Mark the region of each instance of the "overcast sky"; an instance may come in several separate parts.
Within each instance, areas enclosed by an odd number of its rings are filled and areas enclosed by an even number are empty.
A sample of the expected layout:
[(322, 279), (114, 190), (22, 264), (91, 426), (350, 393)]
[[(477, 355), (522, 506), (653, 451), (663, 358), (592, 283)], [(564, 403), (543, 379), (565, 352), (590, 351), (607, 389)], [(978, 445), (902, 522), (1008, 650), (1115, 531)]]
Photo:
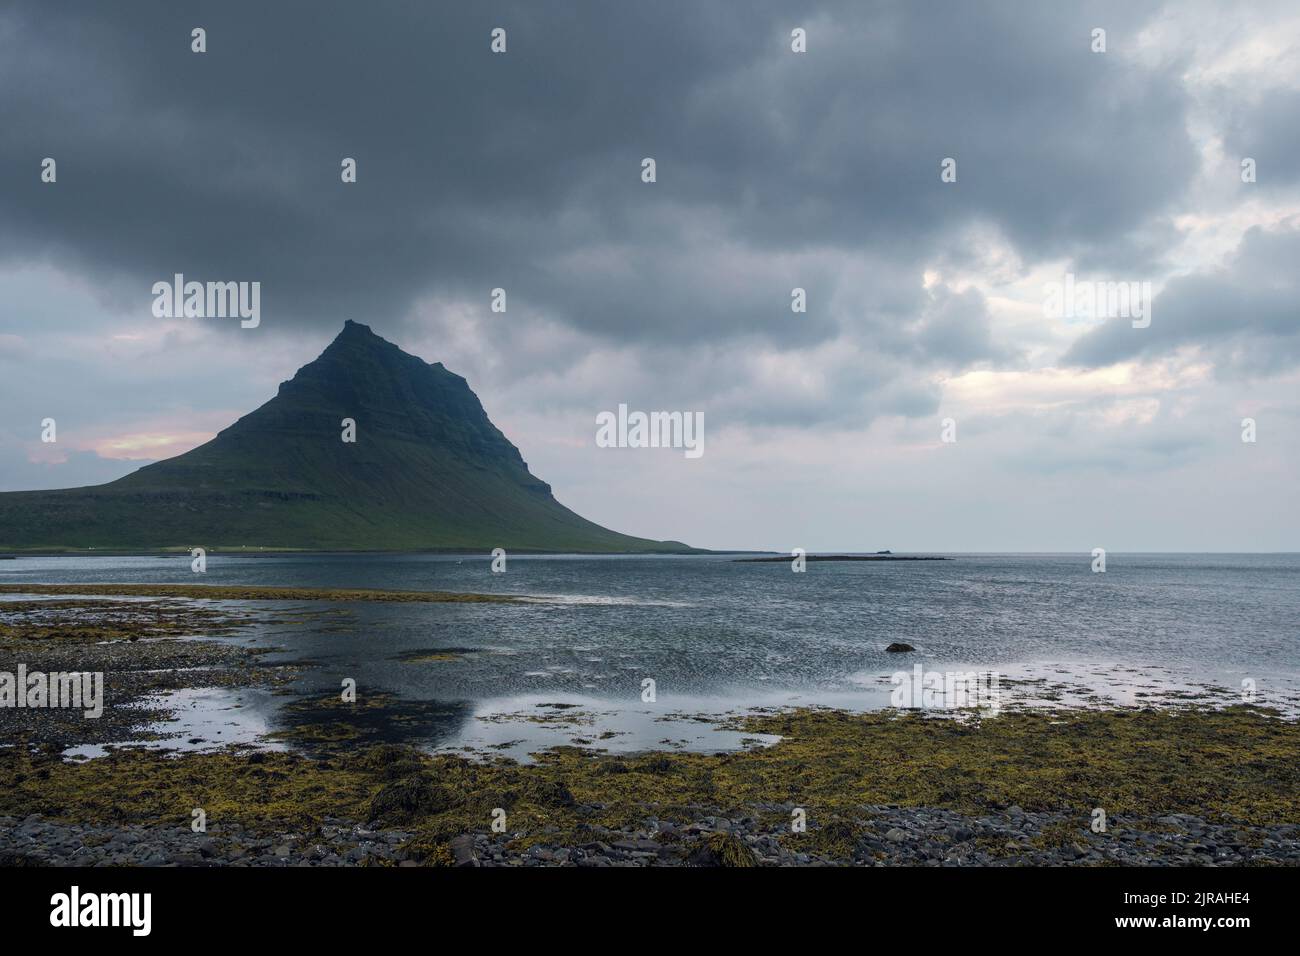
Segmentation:
[[(264, 401), (354, 318), (409, 351), (465, 376), (493, 419), (565, 505), (617, 531), (711, 547), (835, 550), (1300, 550), (1300, 7), (1293, 3), (773, 2), (218, 2), (6, 2), (0, 20), (0, 491), (96, 484), (195, 446)], [(227, 318), (156, 319), (151, 286), (180, 272), (190, 279), (261, 282), (261, 325), (250, 330)], [(623, 402), (633, 409), (704, 412), (705, 451), (597, 448), (595, 416)], [(1150, 282), (1149, 323), (1045, 309), (1046, 290), (1070, 273), (1077, 282)], [(39, 441), (44, 417), (58, 421), (58, 443)], [(357, 159), (357, 183), (341, 182), (342, 158)], [(507, 290), (507, 313), (490, 311), (494, 287)], [(206, 29), (207, 53), (191, 52), (193, 27)], [(807, 290), (807, 312), (791, 311), (792, 288)], [(57, 160), (57, 182), (41, 182), (43, 158)], [(495, 27), (506, 29), (506, 53), (488, 48)], [(655, 158), (657, 182), (642, 182), (642, 158)], [(941, 161), (956, 159), (956, 182), (941, 181)], [(1257, 441), (1242, 442), (1242, 418), (1255, 419)], [(1242, 159), (1255, 160), (1256, 182), (1242, 182)], [(794, 29), (806, 30), (806, 53), (791, 50)], [(956, 442), (941, 441), (943, 419), (954, 421)]]

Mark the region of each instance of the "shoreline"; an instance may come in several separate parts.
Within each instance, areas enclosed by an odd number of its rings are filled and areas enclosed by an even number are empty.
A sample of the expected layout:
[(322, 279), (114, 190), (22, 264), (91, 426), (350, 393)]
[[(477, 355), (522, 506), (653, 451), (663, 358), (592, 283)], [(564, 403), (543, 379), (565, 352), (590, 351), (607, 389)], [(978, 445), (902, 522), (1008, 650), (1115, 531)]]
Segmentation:
[[(215, 823), (198, 835), (187, 826), (71, 824), (33, 814), (23, 818), (0, 816), (0, 866), (96, 866), (297, 867), (301, 866), (496, 867), (574, 866), (578, 867), (979, 866), (1300, 866), (1300, 826), (1253, 827), (1216, 824), (1191, 814), (1175, 814), (1154, 820), (1154, 829), (1130, 828), (1110, 834), (1096, 834), (1067, 815), (1025, 812), (1014, 807), (1000, 813), (969, 816), (937, 808), (863, 806), (864, 822), (854, 826), (836, 822), (820, 828), (810, 823), (804, 847), (750, 815), (726, 817), (708, 808), (692, 808), (685, 823), (651, 817), (640, 827), (589, 826), (572, 842), (534, 841), (523, 847), (517, 836), (472, 830), (435, 845), (422, 844), (411, 829), (377, 828), (350, 819), (326, 818), (317, 825), (259, 829)], [(775, 813), (794, 811), (788, 804), (760, 808)]]
[[(628, 700), (543, 689), (491, 698), (408, 698), (373, 687), (362, 704), (345, 708), (310, 680), (316, 665), (295, 646), (295, 629), (305, 625), (323, 634), (353, 629), (350, 601), (481, 603), (480, 598), (529, 605), (529, 597), (387, 591), (193, 585), (0, 585), (0, 671), (103, 673), (107, 708), (100, 719), (85, 721), (69, 709), (0, 707), (0, 738), (61, 747), (72, 757), (99, 755), (105, 746), (149, 746), (175, 751), (210, 750), (236, 743), (270, 750), (286, 746), (308, 749), (346, 739), (354, 746), (401, 742), (429, 750), (532, 762), (534, 751), (572, 745), (598, 752), (631, 753), (652, 750), (725, 754), (777, 738), (747, 736), (734, 728), (737, 717), (811, 706), (864, 714), (896, 708), (963, 720), (971, 707), (1043, 712), (1137, 706), (1218, 708), (1244, 701), (1300, 717), (1300, 690), (1283, 682), (1247, 699), (1211, 677), (1105, 663), (1001, 665), (996, 700), (975, 697), (924, 703), (922, 654), (902, 655), (895, 666), (850, 674), (843, 688), (812, 694), (805, 688), (757, 687), (748, 695), (675, 694), (671, 706), (656, 708)], [(390, 658), (405, 665), (447, 667), (494, 652), (479, 646), (438, 645), (408, 649)], [(909, 676), (914, 703), (896, 701), (899, 674)], [(978, 677), (979, 665), (951, 664), (961, 674)]]
[(149, 597), (252, 601), (294, 601), (298, 600), (430, 603), (495, 603), (512, 604), (525, 603), (523, 596), (468, 592), (415, 591), (357, 588), (331, 588), (227, 585), (175, 584), (166, 583), (144, 584), (89, 583), (83, 584), (6, 584), (0, 584), (0, 594), (93, 595), (116, 597)]
[[(390, 549), (358, 549), (354, 550), (270, 547), (209, 546), (204, 548), (207, 554), (236, 555), (263, 557), (307, 555), (315, 556), (424, 555), (475, 557), (490, 561), (492, 547), (477, 549), (454, 548)], [(170, 557), (189, 559), (192, 549), (187, 546), (170, 546), (158, 548), (118, 549), (0, 548), (0, 560), (12, 560), (25, 557)], [(524, 548), (509, 548), (509, 554), (536, 556), (624, 557), (695, 556), (746, 554), (765, 554), (770, 552), (741, 549), (735, 550), (716, 550), (694, 548), (642, 551), (559, 551)]]
[[(724, 754), (653, 752), (619, 756), (557, 747), (529, 766), (503, 759), (486, 763), (389, 744), (327, 747), (318, 756), (234, 748), (212, 753), (172, 755), (126, 748), (82, 763), (23, 747), (0, 750), (0, 859), (13, 865), (112, 864), (157, 865), (1079, 865), (1300, 865), (1300, 727), (1257, 708), (1240, 706), (1216, 711), (1087, 711), (1074, 714), (1006, 714), (968, 724), (918, 715), (807, 710), (748, 717), (738, 722), (748, 732), (781, 734), (774, 746)], [(188, 829), (195, 808), (206, 812), (207, 832)]]
[[(1012, 865), (1300, 865), (1300, 724), (1273, 708), (1189, 696), (1157, 706), (1004, 709), (998, 714), (804, 707), (695, 718), (741, 736), (739, 749), (712, 752), (655, 748), (624, 752), (565, 744), (537, 751), (528, 764), (486, 751), (468, 755), (385, 742), (373, 729), (415, 719), (442, 704), (369, 698), (358, 706), (304, 697), (290, 704), (292, 725), (269, 735), (290, 749), (266, 750), (242, 744), (180, 753), (135, 745), (159, 715), (137, 705), (151, 694), (186, 688), (255, 688), (276, 694), (294, 680), (295, 664), (263, 662), (267, 650), (224, 639), (273, 611), (200, 605), (188, 592), (224, 597), (227, 589), (196, 585), (100, 585), (99, 597), (75, 600), (56, 596), (86, 593), (87, 585), (11, 585), (9, 594), (47, 588), (48, 599), (0, 601), (0, 671), (17, 661), (51, 669), (104, 670), (109, 692), (103, 718), (89, 721), (69, 710), (1, 709), (0, 808), (0, 865), (122, 864), (139, 865)], [(74, 761), (64, 755), (70, 743), (102, 745), (103, 755)], [(254, 589), (327, 599), (338, 590)], [(572, 704), (553, 704), (534, 719), (561, 720)], [(169, 591), (150, 600), (128, 598), (131, 587)], [(206, 813), (207, 833), (189, 830), (194, 809)], [(492, 829), (500, 810), (506, 832)], [(807, 829), (794, 829), (798, 810)]]

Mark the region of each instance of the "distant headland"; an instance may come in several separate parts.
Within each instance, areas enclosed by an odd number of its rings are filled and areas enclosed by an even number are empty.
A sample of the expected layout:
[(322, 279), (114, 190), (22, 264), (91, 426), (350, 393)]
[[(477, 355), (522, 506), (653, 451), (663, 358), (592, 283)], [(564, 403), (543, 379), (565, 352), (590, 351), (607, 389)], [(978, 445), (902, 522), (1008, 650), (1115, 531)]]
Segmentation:
[[(885, 551), (872, 554), (826, 554), (822, 555), (808, 554), (803, 556), (804, 560), (810, 562), (864, 561), (941, 561), (954, 560), (950, 557), (923, 555), (895, 555), (891, 552)], [(793, 558), (787, 554), (767, 557), (754, 557), (733, 559), (738, 563), (766, 563), (789, 562)]]

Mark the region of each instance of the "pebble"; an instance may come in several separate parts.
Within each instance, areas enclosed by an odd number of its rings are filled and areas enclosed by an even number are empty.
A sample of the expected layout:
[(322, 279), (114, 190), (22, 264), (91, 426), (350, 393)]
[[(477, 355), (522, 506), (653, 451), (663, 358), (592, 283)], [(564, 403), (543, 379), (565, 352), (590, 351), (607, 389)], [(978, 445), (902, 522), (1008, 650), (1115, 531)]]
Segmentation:
[[(729, 833), (748, 845), (762, 866), (884, 865), (997, 866), (1018, 865), (1300, 865), (1300, 825), (1277, 825), (1264, 827), (1218, 824), (1184, 813), (1148, 821), (1155, 829), (1113, 820), (1108, 833), (1093, 833), (1086, 818), (1012, 808), (975, 817), (935, 808), (863, 806), (850, 827), (836, 826), (836, 856), (818, 843), (816, 814), (810, 814), (806, 834), (767, 828), (754, 817), (726, 818), (704, 807), (686, 811), (682, 820), (646, 819), (643, 826), (612, 830), (592, 825), (578, 841), (535, 843), (525, 851), (511, 847), (517, 834), (465, 833), (450, 840), (451, 857), (457, 866), (646, 866), (685, 865), (694, 848), (717, 833)], [(194, 833), (186, 826), (165, 826), (69, 824), (30, 814), (24, 818), (0, 817), (0, 865), (295, 866), (420, 865), (403, 848), (414, 834), (399, 829), (370, 830), (344, 820), (329, 819), (303, 832), (254, 832), (234, 824), (212, 825), (207, 833)]]

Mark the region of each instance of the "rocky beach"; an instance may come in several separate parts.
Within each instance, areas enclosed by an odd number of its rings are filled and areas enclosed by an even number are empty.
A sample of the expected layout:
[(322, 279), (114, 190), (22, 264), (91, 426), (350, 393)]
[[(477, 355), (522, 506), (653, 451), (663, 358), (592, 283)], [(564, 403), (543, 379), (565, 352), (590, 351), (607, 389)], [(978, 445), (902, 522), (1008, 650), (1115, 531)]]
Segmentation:
[[(269, 595), (240, 588), (238, 608), (160, 586), (129, 591), (78, 587), (78, 598), (56, 590), (0, 601), (0, 669), (97, 670), (106, 674), (106, 708), (99, 721), (58, 710), (0, 708), (0, 865), (261, 866), (922, 866), (1293, 865), (1300, 862), (1300, 727), (1285, 713), (1223, 699), (1189, 699), (1157, 707), (1012, 708), (1002, 713), (850, 712), (823, 707), (765, 710), (712, 719), (743, 737), (744, 747), (726, 752), (603, 752), (599, 740), (547, 749), (525, 763), (492, 753), (432, 752), (383, 740), (373, 729), (411, 715), (382, 694), (357, 707), (330, 700), (294, 702), (304, 715), (291, 729), (274, 734), (276, 749), (238, 744), (190, 753), (155, 733), (157, 691), (229, 686), (283, 689), (295, 669), (233, 639), (251, 619), (282, 612)], [(294, 615), (329, 605), (331, 593), (297, 590)], [(537, 720), (582, 722), (554, 704)], [(381, 592), (359, 598), (350, 599), (402, 600)]]
[[(1248, 827), (1215, 824), (1185, 813), (1158, 818), (1156, 830), (1127, 829), (1112, 837), (1095, 833), (1064, 814), (1026, 813), (1015, 806), (1003, 814), (972, 817), (936, 808), (862, 807), (864, 821), (856, 827), (835, 826), (826, 834), (814, 829), (805, 850), (753, 817), (720, 818), (705, 808), (688, 808), (686, 824), (649, 817), (642, 826), (614, 829), (596, 825), (574, 834), (578, 842), (547, 842), (545, 829), (540, 840), (522, 849), (516, 836), (480, 832), (457, 835), (430, 856), (411, 844), (415, 833), (328, 818), (312, 829), (260, 830), (216, 824), (200, 835), (183, 826), (73, 824), (40, 817), (0, 818), (0, 866), (222, 866), (251, 867), (330, 866), (564, 866), (597, 867), (691, 866), (1193, 866), (1300, 865), (1300, 826)], [(780, 806), (756, 808), (774, 814), (793, 807)]]

